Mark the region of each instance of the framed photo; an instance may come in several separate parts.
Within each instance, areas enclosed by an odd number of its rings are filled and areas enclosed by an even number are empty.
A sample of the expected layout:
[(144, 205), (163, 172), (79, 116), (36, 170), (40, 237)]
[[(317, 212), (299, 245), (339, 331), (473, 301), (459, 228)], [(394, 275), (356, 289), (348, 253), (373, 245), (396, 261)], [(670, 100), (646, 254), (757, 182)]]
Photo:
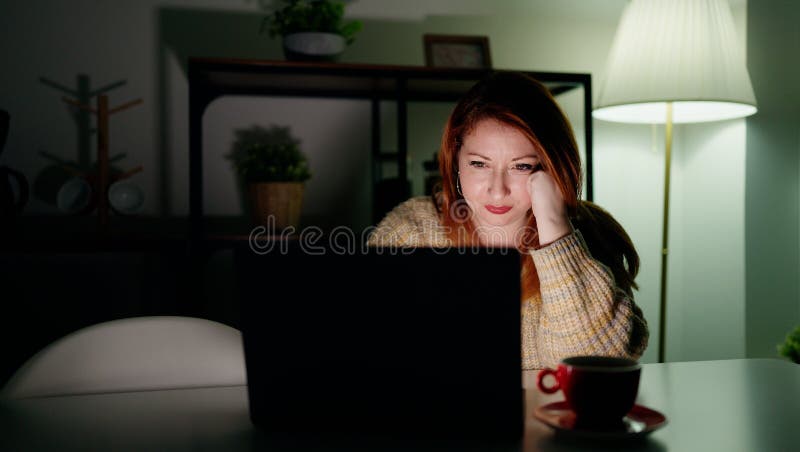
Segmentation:
[(426, 34), (423, 37), (424, 42), (426, 66), (433, 67), (466, 68), (472, 68), (487, 69), (491, 68), (490, 50), (487, 36), (441, 35)]

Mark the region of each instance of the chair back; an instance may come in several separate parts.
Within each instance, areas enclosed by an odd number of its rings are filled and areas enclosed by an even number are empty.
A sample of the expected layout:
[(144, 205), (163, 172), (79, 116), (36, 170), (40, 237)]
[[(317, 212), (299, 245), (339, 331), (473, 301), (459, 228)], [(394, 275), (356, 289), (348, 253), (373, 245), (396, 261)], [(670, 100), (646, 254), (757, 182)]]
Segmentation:
[(200, 318), (169, 316), (148, 316), (110, 321), (83, 328), (50, 344), (28, 360), (11, 378), (3, 389), (2, 397), (16, 398), (93, 393), (133, 391), (212, 386), (245, 385), (246, 379), (241, 333), (236, 329), (220, 323)]

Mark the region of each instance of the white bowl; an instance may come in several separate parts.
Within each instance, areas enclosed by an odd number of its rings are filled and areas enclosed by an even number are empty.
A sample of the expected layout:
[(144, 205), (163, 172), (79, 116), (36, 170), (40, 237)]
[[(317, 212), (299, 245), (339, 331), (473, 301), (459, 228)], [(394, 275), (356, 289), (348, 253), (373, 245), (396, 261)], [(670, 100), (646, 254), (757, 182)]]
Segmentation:
[(291, 60), (333, 60), (344, 51), (346, 44), (346, 40), (339, 34), (319, 32), (300, 32), (289, 34), (283, 36), (283, 46), (286, 57)]
[(109, 188), (108, 195), (108, 199), (111, 206), (116, 212), (123, 214), (134, 214), (141, 210), (144, 203), (144, 194), (141, 188), (137, 185), (131, 182), (123, 180), (113, 183)]
[(74, 177), (67, 180), (60, 188), (57, 194), (56, 201), (56, 205), (60, 211), (71, 214), (79, 212), (86, 208), (91, 200), (92, 192), (92, 188), (88, 181), (82, 177)]

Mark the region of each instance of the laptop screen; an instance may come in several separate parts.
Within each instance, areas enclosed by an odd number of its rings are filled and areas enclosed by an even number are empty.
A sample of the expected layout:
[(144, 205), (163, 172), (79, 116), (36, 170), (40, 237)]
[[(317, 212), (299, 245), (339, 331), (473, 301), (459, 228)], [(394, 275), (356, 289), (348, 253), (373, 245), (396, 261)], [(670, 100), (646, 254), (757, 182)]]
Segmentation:
[(236, 261), (252, 422), (270, 431), (336, 431), (404, 433), (414, 436), (453, 436), (520, 437), (523, 419), (520, 347), (520, 255), (513, 249), (363, 249), (353, 253), (329, 247), (310, 249), (295, 241), (263, 253), (244, 246), (236, 251)]

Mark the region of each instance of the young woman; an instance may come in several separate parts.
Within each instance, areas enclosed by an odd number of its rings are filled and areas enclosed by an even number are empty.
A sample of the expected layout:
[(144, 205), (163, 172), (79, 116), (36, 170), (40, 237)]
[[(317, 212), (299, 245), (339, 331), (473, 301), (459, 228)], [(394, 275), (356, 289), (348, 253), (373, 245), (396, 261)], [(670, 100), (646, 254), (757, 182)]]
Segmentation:
[(628, 235), (609, 213), (591, 203), (579, 200), (581, 173), (580, 157), (570, 125), (549, 91), (534, 79), (519, 73), (496, 73), (477, 84), (461, 99), (450, 116), (443, 134), (439, 156), (442, 186), (431, 198), (417, 197), (404, 202), (387, 214), (370, 237), (369, 244), (376, 246), (421, 246), (444, 247), (469, 245), (511, 247), (520, 250), (522, 262), (522, 367), (531, 369), (553, 366), (564, 357), (576, 355), (624, 356), (639, 359), (647, 344), (648, 328), (641, 311), (634, 303), (632, 291), (639, 263), (638, 256)]

